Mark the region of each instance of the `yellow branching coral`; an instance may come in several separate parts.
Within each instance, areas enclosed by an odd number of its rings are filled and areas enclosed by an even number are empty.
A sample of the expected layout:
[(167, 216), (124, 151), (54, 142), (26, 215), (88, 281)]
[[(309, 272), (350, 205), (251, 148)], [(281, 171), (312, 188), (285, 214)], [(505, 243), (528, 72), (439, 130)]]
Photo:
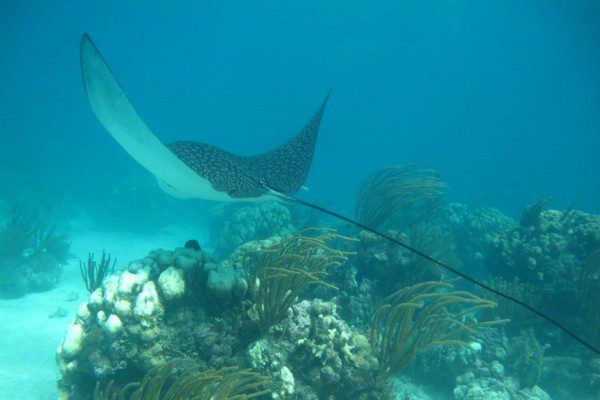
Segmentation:
[(413, 208), (418, 203), (429, 203), (418, 210), (413, 210), (409, 221), (405, 221), (410, 225), (421, 221), (439, 209), (447, 186), (440, 180), (438, 171), (425, 168), (425, 164), (403, 164), (385, 168), (376, 172), (366, 179), (360, 186), (356, 196), (356, 217), (358, 221), (372, 228), (376, 229), (382, 225), (403, 209)]
[(262, 334), (266, 333), (272, 326), (285, 318), (289, 308), (293, 305), (301, 291), (311, 285), (321, 285), (336, 289), (324, 280), (330, 269), (341, 265), (352, 252), (344, 250), (338, 250), (331, 247), (336, 241), (345, 243), (356, 240), (336, 234), (336, 230), (316, 228), (310, 228), (301, 231), (295, 235), (271, 247), (261, 250), (253, 257), (247, 260), (244, 266), (249, 292)]
[(390, 376), (403, 370), (418, 353), (427, 348), (440, 345), (466, 345), (464, 337), (468, 334), (474, 334), (477, 328), (498, 324), (506, 321), (478, 322), (473, 315), (476, 311), (496, 306), (494, 302), (480, 298), (468, 292), (462, 291), (453, 291), (453, 281), (436, 282), (432, 281), (418, 284), (405, 288), (389, 296), (374, 313), (369, 338), (374, 356), (379, 362), (377, 381), (380, 385)]
[(187, 368), (169, 387), (166, 383), (172, 375), (173, 364), (169, 364), (151, 369), (144, 377), (142, 381), (127, 384), (118, 392), (112, 391), (113, 383), (111, 382), (104, 391), (100, 389), (100, 383), (96, 385), (93, 400), (100, 400), (229, 400), (249, 400), (272, 392), (269, 387), (271, 383), (270, 379), (258, 373), (247, 370), (239, 370), (234, 367), (224, 368), (217, 370), (207, 370), (201, 371), (196, 367)]

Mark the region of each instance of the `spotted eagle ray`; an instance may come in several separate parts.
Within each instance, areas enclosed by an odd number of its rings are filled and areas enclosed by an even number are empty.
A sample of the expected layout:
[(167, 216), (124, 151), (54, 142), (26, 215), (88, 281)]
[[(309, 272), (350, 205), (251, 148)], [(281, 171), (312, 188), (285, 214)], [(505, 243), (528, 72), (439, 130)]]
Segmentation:
[(273, 199), (273, 196), (265, 196), (264, 186), (280, 193), (291, 195), (302, 187), (310, 167), (321, 120), (329, 95), (325, 99), (304, 128), (286, 142), (268, 152), (254, 156), (238, 156), (213, 145), (185, 140), (164, 145), (144, 123), (128, 100), (113, 74), (89, 36), (84, 34), (81, 41), (81, 67), (85, 89), (93, 111), (102, 124), (118, 143), (138, 162), (155, 176), (160, 187), (166, 192), (179, 198), (196, 198), (223, 201)]
[(246, 157), (236, 155), (214, 146), (198, 142), (184, 141), (164, 145), (148, 128), (132, 106), (100, 53), (88, 35), (83, 34), (80, 45), (81, 68), (85, 89), (93, 111), (101, 123), (112, 136), (134, 159), (155, 176), (159, 185), (165, 192), (182, 199), (196, 198), (220, 201), (251, 201), (277, 199), (302, 205), (324, 213), (368, 231), (398, 245), (488, 291), (526, 309), (554, 325), (587, 348), (600, 355), (600, 350), (558, 321), (530, 305), (490, 286), (393, 237), (336, 212), (292, 196), (302, 186), (310, 167), (321, 120), (329, 95), (325, 99), (304, 128), (282, 145), (264, 154)]

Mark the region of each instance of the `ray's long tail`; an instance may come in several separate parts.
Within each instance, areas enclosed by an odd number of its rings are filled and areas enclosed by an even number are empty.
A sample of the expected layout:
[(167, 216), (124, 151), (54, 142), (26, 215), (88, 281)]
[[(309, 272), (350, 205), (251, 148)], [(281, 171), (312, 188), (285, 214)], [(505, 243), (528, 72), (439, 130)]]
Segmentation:
[(384, 233), (359, 222), (351, 218), (320, 206), (273, 190), (263, 184), (258, 184), (265, 190), (267, 194), (274, 196), (288, 202), (302, 205), (333, 217), (337, 219), (348, 223), (379, 236), (435, 264), (483, 289), (526, 309), (555, 326), (585, 347), (600, 356), (600, 350), (577, 334), (560, 322), (532, 306), (516, 298), (496, 289), (477, 279), (472, 277), (417, 249)]

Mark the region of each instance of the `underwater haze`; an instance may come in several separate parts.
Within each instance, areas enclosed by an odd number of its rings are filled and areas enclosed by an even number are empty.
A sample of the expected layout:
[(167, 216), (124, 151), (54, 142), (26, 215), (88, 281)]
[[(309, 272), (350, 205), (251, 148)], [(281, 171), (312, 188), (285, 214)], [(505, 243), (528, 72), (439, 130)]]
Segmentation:
[[(213, 1), (28, 1), (0, 1), (0, 388), (0, 399), (106, 400), (129, 383), (161, 379), (163, 398), (170, 387), (174, 400), (191, 398), (176, 391), (187, 383), (206, 398), (341, 399), (600, 399), (600, 162), (600, 3), (593, 1)], [(154, 171), (119, 140), (96, 107), (93, 84), (108, 82), (84, 53), (95, 45), (141, 119), (161, 142), (203, 142), (239, 156), (226, 166), (191, 152), (191, 161), (170, 148), (201, 183), (227, 197), (235, 197), (232, 181), (258, 176), (243, 159), (289, 144), (290, 158), (264, 157), (264, 183), (295, 175), (300, 191), (253, 187), (261, 192), (274, 189), (355, 219), (367, 230), (282, 199), (234, 202), (211, 201), (205, 196), (184, 200), (169, 195), (156, 182)], [(313, 149), (293, 145), (293, 134), (306, 131), (319, 136)], [(391, 237), (440, 261), (441, 266), (389, 241)], [(478, 282), (456, 281), (448, 265)], [(197, 389), (189, 379), (200, 376), (210, 383)], [(319, 127), (319, 106), (331, 90)], [(305, 181), (297, 159), (311, 166)], [(160, 157), (148, 149), (140, 148), (152, 163)], [(151, 398), (143, 382), (136, 395)], [(534, 308), (537, 316), (512, 301)]]
[(92, 117), (82, 89), (77, 48), (81, 34), (88, 31), (97, 41), (139, 113), (164, 142), (182, 139), (204, 141), (238, 153), (252, 154), (282, 142), (302, 126), (330, 87), (333, 91), (308, 184), (314, 197), (343, 208), (352, 204), (354, 187), (372, 170), (394, 163), (428, 161), (442, 170), (456, 200), (514, 211), (542, 196), (554, 196), (556, 204), (564, 208), (574, 201), (585, 210), (598, 212), (600, 192), (594, 172), (600, 170), (599, 144), (600, 56), (598, 50), (600, 10), (595, 2), (371, 2), (367, 3), (307, 2), (216, 2), (118, 3), (101, 6), (93, 2), (4, 2), (1, 9), (2, 83), (2, 157), (12, 168), (61, 185), (74, 200), (139, 171)]

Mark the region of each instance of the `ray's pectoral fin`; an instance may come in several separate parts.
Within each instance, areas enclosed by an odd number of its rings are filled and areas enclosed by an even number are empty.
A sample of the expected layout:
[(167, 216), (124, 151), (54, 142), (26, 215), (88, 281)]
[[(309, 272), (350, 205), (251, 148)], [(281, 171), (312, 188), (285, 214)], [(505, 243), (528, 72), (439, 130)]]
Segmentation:
[(155, 175), (161, 187), (174, 196), (184, 198), (202, 197), (202, 192), (209, 183), (193, 171), (167, 148), (150, 130), (141, 119), (127, 98), (108, 66), (88, 35), (84, 34), (80, 42), (81, 60), (81, 68), (85, 89), (93, 111), (101, 123), (119, 144), (140, 164), (150, 172)]
[(312, 161), (320, 125), (329, 97), (330, 91), (319, 107), (305, 126), (295, 135), (286, 142), (268, 152), (257, 156), (245, 158), (249, 165), (249, 169), (267, 186), (273, 190), (286, 194), (293, 194), (302, 188), (308, 174)]
[(165, 192), (180, 198), (198, 198), (221, 201), (252, 200), (272, 198), (266, 195), (264, 187), (286, 194), (292, 194), (299, 190), (304, 182), (311, 164), (320, 123), (329, 94), (304, 128), (282, 145), (266, 153), (250, 157), (241, 157), (210, 145), (194, 142), (176, 142), (166, 146), (154, 135), (139, 116), (127, 98), (108, 66), (88, 35), (84, 34), (81, 40), (81, 68), (85, 89), (93, 111), (101, 123), (119, 144), (140, 164), (155, 176), (159, 185)]

